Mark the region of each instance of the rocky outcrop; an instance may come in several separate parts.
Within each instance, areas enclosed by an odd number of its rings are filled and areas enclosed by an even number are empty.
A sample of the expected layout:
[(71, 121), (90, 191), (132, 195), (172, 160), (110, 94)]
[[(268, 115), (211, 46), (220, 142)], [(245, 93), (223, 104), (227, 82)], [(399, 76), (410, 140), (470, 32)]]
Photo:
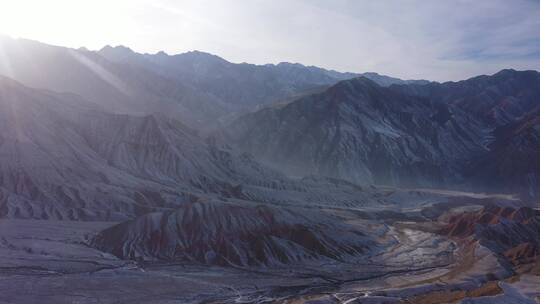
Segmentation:
[(486, 206), (482, 210), (474, 212), (456, 214), (450, 217), (447, 224), (438, 233), (456, 238), (471, 238), (478, 241), (483, 245), (515, 265), (527, 263), (535, 262), (539, 253), (540, 241), (540, 211), (529, 207), (522, 207), (516, 208), (508, 206), (498, 206)]

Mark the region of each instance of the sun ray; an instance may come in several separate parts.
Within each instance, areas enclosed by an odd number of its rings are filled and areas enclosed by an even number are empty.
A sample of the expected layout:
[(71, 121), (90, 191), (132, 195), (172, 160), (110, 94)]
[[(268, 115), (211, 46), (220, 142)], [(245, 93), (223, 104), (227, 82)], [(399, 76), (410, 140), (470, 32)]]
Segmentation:
[(14, 72), (10, 60), (9, 62), (9, 58), (6, 54), (4, 43), (5, 38), (4, 37), (0, 37), (0, 73), (8, 77), (12, 77), (14, 76)]

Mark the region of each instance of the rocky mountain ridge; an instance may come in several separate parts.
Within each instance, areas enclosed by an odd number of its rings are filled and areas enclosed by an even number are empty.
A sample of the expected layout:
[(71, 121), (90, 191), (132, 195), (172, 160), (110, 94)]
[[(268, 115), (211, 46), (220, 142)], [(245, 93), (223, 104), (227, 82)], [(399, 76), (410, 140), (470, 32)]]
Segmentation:
[(357, 78), (339, 83), (322, 93), (304, 97), (279, 108), (269, 108), (241, 117), (231, 124), (228, 130), (234, 142), (260, 159), (292, 175), (319, 174), (364, 183), (414, 185), (433, 185), (460, 178), (456, 173), (466, 160), (465, 156), (481, 152), (484, 148), (479, 143), (482, 137), (482, 125), (470, 119), (459, 109), (450, 109), (445, 106), (420, 97), (404, 95), (390, 88), (381, 87), (366, 78)]
[[(385, 88), (365, 78), (345, 80), (324, 91), (303, 97), (279, 107), (270, 107), (242, 116), (230, 124), (227, 132), (233, 142), (262, 161), (292, 175), (318, 174), (347, 179), (353, 182), (415, 186), (472, 188), (479, 185), (487, 190), (497, 188), (533, 196), (539, 185), (534, 182), (538, 169), (523, 170), (517, 175), (510, 172), (515, 154), (531, 160), (536, 129), (540, 96), (540, 72), (504, 70), (492, 76), (481, 76), (460, 82), (396, 85)], [(525, 129), (511, 126), (525, 119), (528, 132), (506, 132), (512, 137), (502, 139), (500, 133), (505, 129)], [(486, 173), (489, 166), (500, 166), (495, 176)], [(501, 166), (505, 154), (509, 168)], [(514, 152), (500, 152), (513, 146)], [(487, 176), (496, 177), (492, 182), (488, 182)], [(531, 152), (518, 152), (527, 149)]]

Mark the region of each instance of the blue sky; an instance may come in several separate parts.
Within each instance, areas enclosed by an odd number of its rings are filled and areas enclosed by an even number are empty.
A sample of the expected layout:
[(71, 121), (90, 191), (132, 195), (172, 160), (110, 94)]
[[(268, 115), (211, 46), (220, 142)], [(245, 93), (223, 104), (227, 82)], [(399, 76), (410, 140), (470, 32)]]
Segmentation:
[(156, 52), (162, 49), (168, 53), (178, 53), (196, 49), (216, 54), (234, 62), (275, 63), (282, 61), (297, 62), (345, 71), (360, 72), (373, 71), (403, 78), (422, 78), (442, 81), (461, 79), (480, 74), (490, 74), (504, 68), (540, 70), (540, 0), (298, 0), (120, 0), (112, 1), (100, 0), (88, 1), (66, 0), (21, 0), (15, 1), (1, 0), (3, 9), (0, 13), (0, 32), (13, 36), (34, 39), (53, 44), (75, 47), (85, 46), (91, 49), (98, 49), (105, 45), (126, 45), (139, 52)]

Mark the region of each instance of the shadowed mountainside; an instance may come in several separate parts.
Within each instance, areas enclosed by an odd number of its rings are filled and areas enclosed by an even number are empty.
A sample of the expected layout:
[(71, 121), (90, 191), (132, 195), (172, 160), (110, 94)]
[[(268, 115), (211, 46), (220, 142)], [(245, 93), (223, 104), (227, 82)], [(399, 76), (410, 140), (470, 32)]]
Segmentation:
[(244, 116), (233, 122), (227, 130), (233, 141), (248, 152), (290, 174), (301, 175), (312, 173), (341, 178), (363, 183), (414, 185), (437, 185), (460, 178), (460, 168), (469, 155), (482, 152), (483, 148), (480, 144), (482, 133), (480, 124), (470, 119), (459, 109), (450, 110), (447, 106), (432, 102), (424, 98), (407, 96), (388, 88), (381, 87), (366, 78), (357, 78), (341, 82), (321, 93), (305, 97), (279, 108), (268, 108)]
[[(292, 175), (319, 174), (364, 183), (389, 184), (407, 186), (480, 187), (484, 189), (502, 189), (534, 196), (538, 189), (536, 178), (538, 170), (534, 164), (538, 101), (540, 97), (540, 72), (504, 70), (492, 76), (481, 76), (458, 82), (397, 85), (382, 87), (364, 78), (343, 81), (322, 92), (302, 97), (281, 107), (269, 107), (240, 117), (231, 123), (226, 132), (240, 148), (253, 154), (259, 159)], [(521, 130), (508, 132), (501, 138), (503, 130), (512, 128)], [(511, 127), (516, 124), (527, 128)], [(524, 165), (532, 162), (532, 166)]]

